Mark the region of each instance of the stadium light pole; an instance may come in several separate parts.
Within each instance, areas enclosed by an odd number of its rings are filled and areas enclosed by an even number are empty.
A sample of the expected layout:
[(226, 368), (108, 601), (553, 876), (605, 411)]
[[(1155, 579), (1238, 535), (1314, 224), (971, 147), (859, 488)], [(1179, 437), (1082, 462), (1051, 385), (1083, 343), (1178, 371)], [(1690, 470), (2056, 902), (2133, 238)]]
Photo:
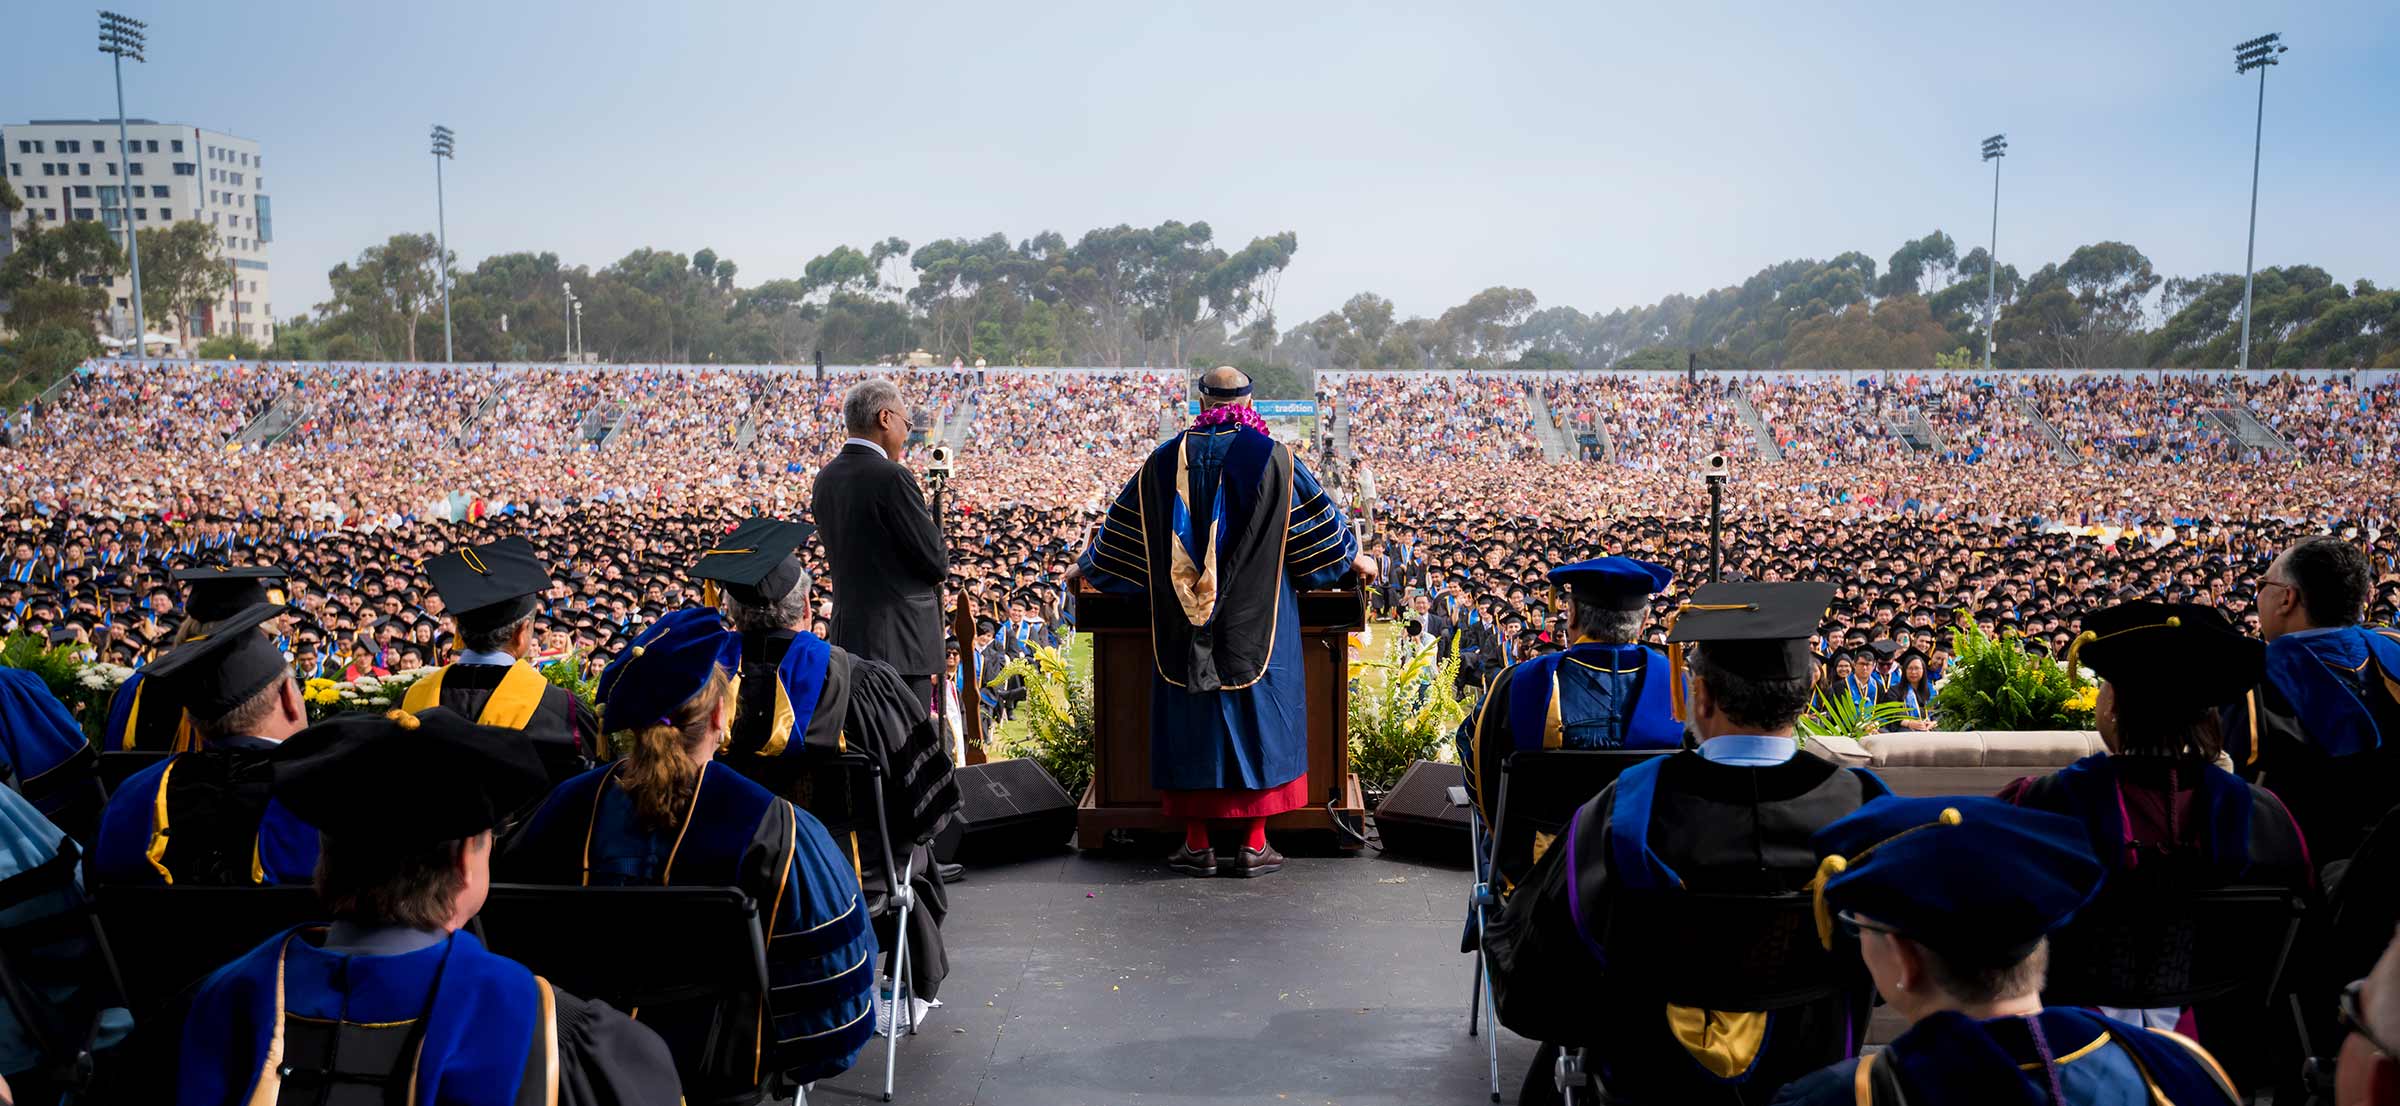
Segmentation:
[(112, 56), (118, 108), (120, 167), (119, 198), (129, 263), (137, 357), (147, 355), (138, 244), (129, 198), (130, 171), (127, 151), (128, 133), (123, 96), (122, 63), (128, 57), (137, 62), (145, 61), (146, 23), (103, 9), (99, 14), (99, 51)]
[(443, 161), (453, 159), (453, 133), (446, 126), (434, 125), (431, 134), (431, 152), (436, 163), (437, 177), (437, 230), (440, 255), (437, 260), (441, 270), (445, 340), (445, 362), (454, 361), (450, 299), (450, 263), (446, 247), (446, 210), (442, 165)]
[(2244, 75), (2254, 69), (2259, 72), (2259, 86), (2254, 137), (2253, 185), (2246, 256), (2239, 369), (2246, 371), (2249, 363), (2255, 238), (2260, 159), (2263, 142), (2263, 99), (2267, 67), (2279, 64), (2279, 56), (2289, 50), (2280, 43), (2280, 34), (2272, 33), (2235, 45), (2237, 75)]
[(1993, 351), (1996, 344), (1996, 276), (1998, 264), (1996, 254), (1997, 212), (1999, 193), (1999, 161), (2006, 156), (2007, 142), (2004, 134), (1996, 134), (1984, 140), (1982, 146), (1982, 160), (1992, 163), (1994, 171), (1994, 191), (1991, 238), (1991, 244), (1987, 258), (1987, 304), (1984, 323), (1985, 343), (1983, 370), (1988, 374), (1992, 367)]
[(581, 324), (582, 310), (582, 300), (577, 300), (573, 305), (573, 318), (577, 359), (579, 364), (585, 351), (583, 340), (583, 333)]
[(574, 298), (571, 287), (571, 282), (562, 281), (562, 324), (564, 336), (562, 340), (562, 360), (571, 361), (573, 357), (573, 308)]

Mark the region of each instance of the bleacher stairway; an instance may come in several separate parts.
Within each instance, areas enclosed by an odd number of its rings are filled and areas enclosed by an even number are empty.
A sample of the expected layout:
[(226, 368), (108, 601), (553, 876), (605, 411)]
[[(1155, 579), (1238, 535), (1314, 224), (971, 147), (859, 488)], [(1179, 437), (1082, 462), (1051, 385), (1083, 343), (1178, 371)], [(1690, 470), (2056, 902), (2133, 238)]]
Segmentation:
[(229, 440), (227, 444), (230, 448), (264, 447), (272, 444), (287, 434), (301, 422), (308, 406), (303, 389), (293, 388), (282, 393)]
[(2075, 451), (2067, 445), (2059, 431), (2042, 416), (2038, 409), (2028, 397), (2020, 393), (2011, 396), (2018, 410), (2039, 435), (2048, 442), (2056, 459), (2062, 463), (2073, 464), (2079, 461)]
[(1751, 433), (1757, 459), (1763, 462), (1777, 462), (1783, 459), (1782, 450), (1770, 425), (1744, 392), (1737, 388), (1731, 392), (1729, 397), (1734, 408)]
[(2243, 446), (2263, 452), (2281, 454), (2290, 452), (2290, 443), (2281, 433), (2264, 423), (2246, 403), (2228, 393), (2226, 405), (2212, 410), (2228, 427)]
[(1948, 453), (1948, 444), (1924, 413), (1921, 407), (1909, 406), (1902, 415), (1891, 417), (1887, 420), (1894, 434), (1917, 450), (1939, 454)]
[(969, 442), (979, 403), (981, 387), (972, 385), (959, 398), (949, 419), (939, 430), (938, 440), (948, 442), (955, 452), (963, 450)]
[(1528, 384), (1522, 393), (1522, 404), (1531, 422), (1534, 436), (1541, 444), (1546, 458), (1553, 461), (1572, 461), (1576, 455), (1575, 447), (1562, 429), (1554, 424), (1553, 414), (1540, 390)]

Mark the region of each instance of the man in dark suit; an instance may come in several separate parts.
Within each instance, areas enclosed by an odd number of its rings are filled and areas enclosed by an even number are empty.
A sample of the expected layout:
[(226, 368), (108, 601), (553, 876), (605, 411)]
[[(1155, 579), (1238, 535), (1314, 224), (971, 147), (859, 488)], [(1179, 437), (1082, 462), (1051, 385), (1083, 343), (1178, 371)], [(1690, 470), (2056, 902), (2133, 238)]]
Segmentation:
[(811, 511), (826, 551), (835, 598), (831, 643), (853, 653), (884, 662), (901, 675), (915, 697), (931, 711), (934, 678), (943, 665), (943, 623), (939, 590), (948, 573), (946, 543), (915, 478), (899, 461), (910, 435), (908, 408), (897, 386), (888, 378), (872, 377), (850, 387), (842, 404), (849, 440), (818, 474), (812, 494)]

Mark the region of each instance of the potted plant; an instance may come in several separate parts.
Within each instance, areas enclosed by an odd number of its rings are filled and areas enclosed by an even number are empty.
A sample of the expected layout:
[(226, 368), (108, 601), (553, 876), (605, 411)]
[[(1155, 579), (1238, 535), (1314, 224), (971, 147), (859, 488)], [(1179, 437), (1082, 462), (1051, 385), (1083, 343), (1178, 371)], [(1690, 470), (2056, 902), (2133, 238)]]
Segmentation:
[(1379, 660), (1357, 660), (1350, 665), (1351, 685), (1348, 719), (1351, 768), (1359, 777), (1369, 808), (1375, 807), (1417, 760), (1456, 762), (1453, 734), (1469, 710), (1456, 694), (1460, 660), (1456, 651), (1448, 661), (1437, 661), (1434, 647), (1417, 645), (1394, 633)]
[(1075, 634), (1068, 631), (1056, 647), (1037, 646), (1030, 655), (1014, 658), (988, 680), (987, 686), (997, 687), (1012, 678), (1023, 678), (1026, 694), (1014, 720), (991, 728), (990, 751), (995, 758), (1028, 758), (1044, 768), (1070, 796), (1080, 796), (1092, 778), (1096, 717), (1089, 665), (1071, 664)]
[(1953, 633), (1954, 659), (1934, 700), (1942, 729), (1968, 731), (2091, 730), (2095, 724), (2096, 682), (2087, 674), (2027, 648), (2022, 638), (1987, 636), (1972, 622), (1964, 622)]

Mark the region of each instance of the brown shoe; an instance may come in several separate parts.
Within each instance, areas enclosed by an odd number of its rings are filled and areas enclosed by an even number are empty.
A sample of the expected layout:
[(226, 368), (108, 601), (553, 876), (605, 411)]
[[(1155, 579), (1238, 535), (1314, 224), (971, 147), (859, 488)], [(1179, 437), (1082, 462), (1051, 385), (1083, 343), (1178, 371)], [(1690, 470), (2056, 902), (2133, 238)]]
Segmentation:
[(1280, 870), (1285, 860), (1284, 856), (1270, 845), (1263, 850), (1241, 849), (1236, 860), (1230, 867), (1230, 875), (1246, 878), (1272, 874)]
[(1168, 866), (1173, 870), (1195, 877), (1214, 877), (1219, 871), (1213, 848), (1194, 851), (1186, 845), (1178, 848), (1167, 860)]

